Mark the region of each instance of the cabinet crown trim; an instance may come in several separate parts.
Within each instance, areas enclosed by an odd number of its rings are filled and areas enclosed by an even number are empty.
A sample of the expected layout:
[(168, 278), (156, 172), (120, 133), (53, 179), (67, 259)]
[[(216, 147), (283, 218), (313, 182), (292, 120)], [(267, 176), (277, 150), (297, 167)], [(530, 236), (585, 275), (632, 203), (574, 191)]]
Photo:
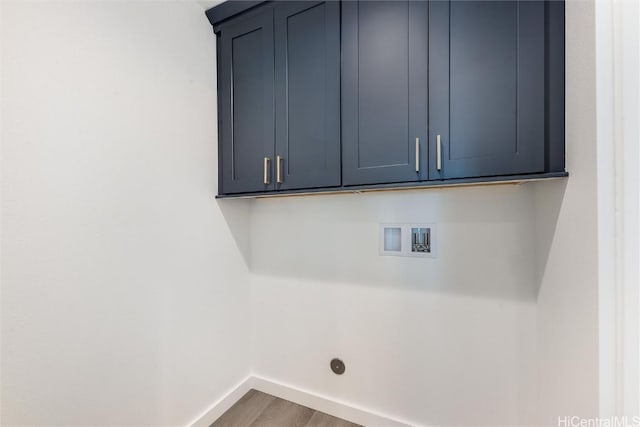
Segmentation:
[(224, 21), (255, 7), (265, 2), (264, 0), (253, 1), (237, 0), (228, 0), (205, 11), (205, 13), (210, 23), (214, 28)]

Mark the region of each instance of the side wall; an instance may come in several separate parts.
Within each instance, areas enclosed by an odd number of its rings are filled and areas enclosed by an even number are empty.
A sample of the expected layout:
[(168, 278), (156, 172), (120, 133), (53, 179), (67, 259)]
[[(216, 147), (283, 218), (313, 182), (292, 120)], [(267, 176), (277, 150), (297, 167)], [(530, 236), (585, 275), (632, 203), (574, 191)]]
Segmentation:
[(238, 204), (222, 212), (213, 197), (216, 191), (216, 144), (215, 43), (201, 6), (191, 2), (42, 2), (2, 1), (1, 59), (2, 279), (2, 420), (2, 425), (185, 425), (249, 373), (247, 337), (249, 292), (246, 263), (224, 218), (247, 219), (246, 205)]
[(589, 418), (598, 417), (599, 360), (598, 355), (598, 240), (597, 207), (596, 122), (595, 41), (594, 1), (568, 1), (566, 5), (566, 113), (567, 169), (571, 175), (566, 182), (536, 183), (535, 191), (537, 249), (540, 280), (537, 310), (538, 324), (537, 339), (538, 343), (539, 401), (539, 422), (544, 425), (558, 425), (558, 417), (575, 416)]

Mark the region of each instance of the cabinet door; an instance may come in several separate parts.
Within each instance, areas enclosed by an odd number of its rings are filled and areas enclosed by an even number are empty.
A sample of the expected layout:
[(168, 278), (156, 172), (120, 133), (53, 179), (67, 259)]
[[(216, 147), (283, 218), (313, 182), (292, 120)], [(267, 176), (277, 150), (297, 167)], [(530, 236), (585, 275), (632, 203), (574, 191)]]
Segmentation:
[(275, 18), (275, 73), (276, 95), (276, 155), (281, 157), (281, 183), (277, 184), (278, 190), (337, 186), (341, 185), (340, 138), (340, 3), (335, 1), (317, 2), (298, 1), (277, 3), (274, 10)]
[(427, 114), (427, 85), (428, 3), (412, 1), (351, 1), (342, 3), (342, 79), (343, 185), (350, 185), (415, 181), (427, 178), (426, 155)]
[[(435, 1), (430, 4), (429, 103), (430, 179), (457, 178), (544, 172), (545, 110), (544, 1), (457, 1)], [(437, 168), (437, 135), (441, 137), (441, 170)]]
[[(269, 8), (231, 22), (221, 28), (220, 37), (221, 48), (220, 61), (218, 68), (219, 78), (218, 94), (220, 101), (221, 138), (219, 158), (220, 176), (220, 194), (262, 191), (273, 189), (274, 115), (274, 85), (273, 10)], [(267, 173), (269, 184), (264, 183), (264, 157), (271, 159)]]

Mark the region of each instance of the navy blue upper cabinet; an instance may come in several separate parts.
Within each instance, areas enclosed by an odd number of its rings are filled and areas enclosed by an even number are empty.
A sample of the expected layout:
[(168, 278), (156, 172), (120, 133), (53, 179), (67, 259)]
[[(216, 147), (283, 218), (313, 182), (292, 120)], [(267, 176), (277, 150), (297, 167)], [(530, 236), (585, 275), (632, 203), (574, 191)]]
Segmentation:
[(435, 179), (461, 178), (545, 172), (545, 3), (540, 1), (435, 1), (430, 4), (429, 101), (430, 178)]
[(341, 182), (340, 120), (340, 3), (335, 1), (316, 2), (301, 1), (277, 3), (274, 10), (275, 16), (276, 161), (280, 163), (280, 178), (276, 188), (280, 190), (340, 186)]
[(219, 164), (220, 195), (247, 195), (405, 187), (565, 177), (565, 148), (564, 1), (539, 0), (327, 1), (250, 1), (230, 0), (206, 11), (218, 40)]
[(412, 1), (349, 1), (342, 3), (342, 110), (343, 184), (348, 185), (405, 182), (427, 179), (426, 154), (427, 114), (428, 3)]
[(273, 158), (274, 148), (274, 46), (273, 17), (271, 9), (265, 9), (237, 19), (221, 29), (218, 40), (218, 72), (219, 126), (219, 190), (221, 194), (264, 191), (275, 188), (271, 179), (272, 171), (266, 170), (266, 181), (264, 167), (272, 168), (272, 163), (263, 160)]

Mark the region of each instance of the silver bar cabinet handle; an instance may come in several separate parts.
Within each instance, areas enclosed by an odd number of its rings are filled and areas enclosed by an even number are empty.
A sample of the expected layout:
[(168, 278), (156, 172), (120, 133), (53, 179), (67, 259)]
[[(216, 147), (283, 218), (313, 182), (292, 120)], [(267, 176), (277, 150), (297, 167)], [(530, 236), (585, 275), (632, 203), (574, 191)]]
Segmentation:
[(269, 176), (269, 168), (270, 158), (268, 157), (264, 157), (263, 170), (264, 175), (263, 176), (263, 181), (265, 185), (268, 185), (270, 183)]
[(442, 168), (442, 152), (441, 135), (437, 135), (436, 138), (436, 168), (439, 172)]
[(279, 184), (281, 184), (283, 183), (281, 169), (281, 164), (283, 159), (282, 157), (278, 155), (277, 158), (276, 169), (277, 181), (275, 181)]
[(419, 145), (419, 138), (416, 138), (415, 141), (415, 169), (416, 173), (419, 173), (420, 171), (420, 161), (419, 154), (420, 150)]

